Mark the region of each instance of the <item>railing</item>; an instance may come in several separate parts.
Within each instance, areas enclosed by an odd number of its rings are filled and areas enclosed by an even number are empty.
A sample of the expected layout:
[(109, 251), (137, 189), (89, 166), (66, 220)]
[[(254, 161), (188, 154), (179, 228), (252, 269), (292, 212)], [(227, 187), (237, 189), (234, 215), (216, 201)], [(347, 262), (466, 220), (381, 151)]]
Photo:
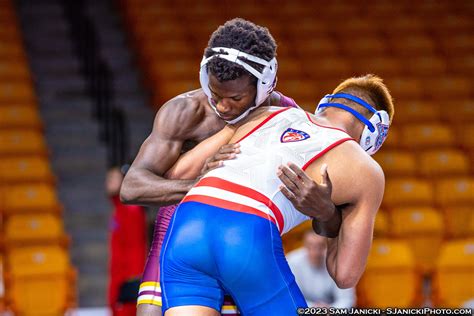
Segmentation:
[(99, 51), (100, 48), (94, 26), (88, 16), (84, 14), (85, 5), (83, 0), (77, 0), (73, 1), (63, 1), (65, 15), (71, 26), (71, 33), (75, 46), (77, 55), (80, 59), (82, 72), (86, 79), (87, 83), (87, 92), (92, 99), (94, 106), (92, 110), (93, 117), (99, 121), (99, 139), (105, 143), (107, 147), (107, 159), (109, 167), (117, 166), (121, 166), (129, 161), (129, 135), (128, 128), (125, 116), (122, 110), (113, 105), (114, 86), (113, 81), (113, 77), (107, 65), (100, 56)]

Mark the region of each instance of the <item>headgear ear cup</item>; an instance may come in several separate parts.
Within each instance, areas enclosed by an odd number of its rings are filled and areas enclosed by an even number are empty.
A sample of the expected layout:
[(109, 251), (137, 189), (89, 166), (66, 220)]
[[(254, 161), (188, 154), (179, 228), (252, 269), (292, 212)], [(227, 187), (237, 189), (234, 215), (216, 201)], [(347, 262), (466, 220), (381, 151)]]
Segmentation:
[[(266, 100), (273, 90), (276, 84), (277, 64), (276, 57), (269, 61), (260, 58), (240, 51), (232, 48), (216, 47), (211, 49), (217, 53), (207, 58), (204, 55), (200, 65), (200, 81), (202, 89), (208, 97), (210, 105), (211, 105), (219, 116), (214, 104), (209, 87), (209, 75), (207, 69), (207, 63), (214, 58), (221, 58), (238, 64), (257, 78), (257, 91), (255, 101), (255, 106), (249, 108), (237, 118), (231, 121), (226, 121), (233, 125), (245, 117), (254, 109), (260, 105)], [(244, 60), (248, 60), (265, 66), (264, 67), (261, 73)]]
[[(362, 148), (370, 155), (375, 154), (380, 148), (387, 136), (390, 123), (389, 114), (383, 110), (378, 111), (365, 101), (353, 95), (346, 93), (337, 93), (332, 95), (329, 94), (322, 98), (317, 107), (315, 113), (316, 114), (320, 113), (323, 108), (328, 107), (335, 107), (343, 109), (349, 112), (355, 116), (365, 124), (359, 143)], [(337, 103), (330, 103), (332, 98), (341, 98), (350, 100), (364, 107), (373, 113), (372, 117), (368, 120), (360, 113), (349, 107), (343, 104)]]
[(375, 113), (369, 120), (375, 128), (375, 132), (371, 132), (366, 125), (361, 135), (360, 144), (365, 151), (370, 155), (375, 154), (380, 148), (387, 137), (389, 128), (390, 121), (388, 113), (386, 111), (380, 110)]

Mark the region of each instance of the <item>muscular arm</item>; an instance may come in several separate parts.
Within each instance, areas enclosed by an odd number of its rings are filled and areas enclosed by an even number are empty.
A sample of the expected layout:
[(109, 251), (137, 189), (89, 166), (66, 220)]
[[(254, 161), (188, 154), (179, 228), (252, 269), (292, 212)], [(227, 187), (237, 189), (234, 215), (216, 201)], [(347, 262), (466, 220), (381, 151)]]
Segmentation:
[(188, 152), (182, 155), (166, 174), (166, 177), (170, 179), (194, 179), (199, 176), (204, 165), (207, 159), (211, 157), (224, 145), (228, 143), (234, 134), (235, 128), (230, 126), (227, 126), (219, 132), (205, 140)]
[(332, 199), (339, 205), (346, 205), (342, 212), (342, 223), (337, 238), (329, 238), (326, 264), (330, 274), (340, 288), (349, 288), (355, 286), (360, 278), (365, 268), (372, 240), (375, 216), (382, 200), (384, 188), (384, 177), (381, 168), (369, 157), (358, 150), (353, 150), (357, 144), (346, 143), (342, 145), (340, 150), (331, 158), (337, 167), (331, 168), (331, 162), (328, 158), (329, 172), (333, 185)]
[(184, 141), (188, 139), (193, 130), (203, 118), (204, 114), (199, 108), (191, 104), (187, 104), (180, 100), (173, 100), (164, 105), (156, 115), (152, 132), (142, 145), (137, 156), (123, 181), (120, 195), (121, 199), (124, 203), (156, 206), (178, 203), (194, 184), (194, 180), (171, 180), (164, 178), (164, 174), (178, 159)]

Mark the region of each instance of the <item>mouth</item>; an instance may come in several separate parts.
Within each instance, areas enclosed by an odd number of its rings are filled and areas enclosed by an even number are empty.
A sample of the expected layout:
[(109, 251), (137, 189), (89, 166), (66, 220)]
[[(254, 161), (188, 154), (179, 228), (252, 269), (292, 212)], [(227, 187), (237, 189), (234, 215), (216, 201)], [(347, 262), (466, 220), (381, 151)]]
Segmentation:
[(223, 114), (219, 113), (220, 118), (224, 120), (229, 121), (235, 118), (235, 116), (230, 114)]

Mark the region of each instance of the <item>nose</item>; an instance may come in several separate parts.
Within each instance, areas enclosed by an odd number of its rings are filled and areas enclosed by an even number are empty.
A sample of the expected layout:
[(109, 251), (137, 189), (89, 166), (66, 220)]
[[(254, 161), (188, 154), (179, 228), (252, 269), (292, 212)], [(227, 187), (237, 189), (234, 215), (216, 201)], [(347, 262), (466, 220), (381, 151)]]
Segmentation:
[(231, 106), (227, 99), (225, 98), (224, 98), (220, 100), (219, 101), (216, 106), (217, 111), (220, 113), (225, 114), (231, 111)]

